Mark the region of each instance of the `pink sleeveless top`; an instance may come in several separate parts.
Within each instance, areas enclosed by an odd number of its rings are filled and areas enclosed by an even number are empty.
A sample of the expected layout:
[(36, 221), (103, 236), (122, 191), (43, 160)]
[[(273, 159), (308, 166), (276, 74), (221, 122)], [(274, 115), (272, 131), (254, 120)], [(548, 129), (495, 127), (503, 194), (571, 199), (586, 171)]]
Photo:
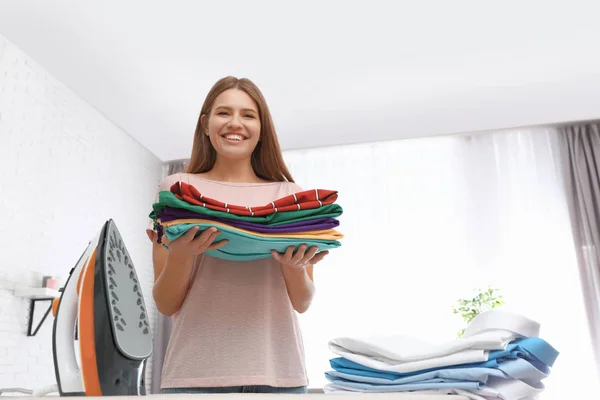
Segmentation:
[[(308, 382), (306, 373), (304, 348), (298, 319), (289, 299), (284, 279), (278, 263), (271, 259), (237, 262), (223, 260), (207, 256), (199, 256), (196, 260), (189, 291), (176, 317), (163, 365), (161, 388), (263, 385), (282, 387), (306, 386)], [(195, 186), (203, 195), (232, 204), (248, 206), (264, 205), (276, 199), (302, 190), (298, 185), (288, 182), (260, 183), (233, 183), (212, 181), (189, 174), (175, 174), (164, 179), (159, 186), (159, 190), (168, 190), (172, 184), (180, 180)]]

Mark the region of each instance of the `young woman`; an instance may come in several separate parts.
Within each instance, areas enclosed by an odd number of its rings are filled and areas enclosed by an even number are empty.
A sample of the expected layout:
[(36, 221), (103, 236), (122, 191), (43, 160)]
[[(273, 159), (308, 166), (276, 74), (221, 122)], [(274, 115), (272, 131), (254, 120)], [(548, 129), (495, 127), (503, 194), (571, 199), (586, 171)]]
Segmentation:
[[(279, 393), (306, 393), (307, 381), (303, 343), (296, 313), (303, 313), (308, 309), (314, 294), (313, 266), (328, 254), (303, 245), (295, 251), (291, 246), (284, 254), (272, 252), (272, 258), (254, 261), (228, 261), (207, 256), (203, 252), (223, 246), (227, 242), (219, 240), (219, 232), (213, 227), (196, 236), (196, 228), (168, 244), (168, 249), (157, 243), (157, 232), (147, 232), (153, 241), (153, 260), (155, 272), (154, 299), (160, 313), (176, 318), (163, 366), (161, 386), (162, 393), (215, 393), (238, 392)], [(183, 181), (196, 187), (203, 195), (231, 204), (250, 206), (259, 206), (302, 190), (293, 180), (284, 162), (268, 106), (260, 90), (250, 80), (227, 77), (218, 81), (209, 92), (201, 110), (195, 133), (192, 154), (186, 173), (171, 175), (160, 183), (158, 190), (168, 190), (174, 182)]]

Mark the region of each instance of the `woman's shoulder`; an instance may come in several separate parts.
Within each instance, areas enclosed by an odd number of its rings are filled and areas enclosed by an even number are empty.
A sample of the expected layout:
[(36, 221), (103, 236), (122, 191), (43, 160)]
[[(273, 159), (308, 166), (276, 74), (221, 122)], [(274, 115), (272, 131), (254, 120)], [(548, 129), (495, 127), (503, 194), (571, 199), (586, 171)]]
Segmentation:
[(303, 191), (303, 188), (295, 182), (285, 181), (269, 181), (265, 180), (260, 182), (250, 183), (234, 183), (222, 182), (211, 180), (208, 176), (204, 176), (201, 174), (193, 174), (182, 172), (176, 173), (163, 177), (158, 186), (158, 191), (169, 191), (173, 184), (180, 182), (184, 182), (192, 185), (199, 189), (204, 186), (211, 184), (221, 186), (244, 187), (255, 187), (258, 189), (264, 188), (265, 186), (277, 185), (284, 188), (290, 194), (297, 193)]
[(162, 178), (158, 185), (158, 190), (161, 191), (169, 191), (173, 184), (177, 183), (183, 180), (183, 175), (184, 177), (185, 173), (175, 173)]
[(287, 187), (289, 188), (290, 194), (296, 193), (304, 191), (304, 190), (301, 186), (294, 182), (292, 182), (286, 181)]

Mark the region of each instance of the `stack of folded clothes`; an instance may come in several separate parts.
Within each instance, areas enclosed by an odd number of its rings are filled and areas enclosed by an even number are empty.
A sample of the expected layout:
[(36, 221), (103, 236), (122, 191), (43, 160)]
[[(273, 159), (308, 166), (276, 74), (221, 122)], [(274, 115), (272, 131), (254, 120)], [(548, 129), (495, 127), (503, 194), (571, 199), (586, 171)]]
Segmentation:
[(249, 207), (229, 204), (203, 196), (195, 187), (183, 182), (179, 182), (172, 185), (169, 191), (161, 191), (150, 215), (161, 238), (164, 233), (171, 242), (195, 226), (201, 227), (198, 234), (211, 227), (216, 227), (221, 233), (216, 240), (228, 239), (228, 243), (218, 249), (205, 252), (209, 256), (236, 261), (254, 260), (272, 257), (271, 250), (284, 253), (289, 246), (297, 247), (302, 244), (312, 247), (317, 246), (319, 252), (339, 247), (342, 234), (334, 228), (340, 226), (337, 219), (342, 213), (342, 207), (335, 202), (338, 196), (336, 191), (318, 189), (299, 192), (258, 207)]
[(543, 379), (547, 378), (559, 353), (550, 344), (538, 337), (540, 324), (520, 315), (496, 310), (492, 310), (480, 314), (474, 318), (461, 338), (436, 345), (430, 344), (409, 336), (388, 336), (359, 339), (342, 337), (329, 342), (329, 349), (339, 357), (329, 360), (333, 370), (324, 373), (329, 382), (323, 390), (328, 394), (351, 393), (379, 393), (402, 392), (425, 394), (459, 394), (475, 400), (493, 399), (514, 400), (534, 398), (544, 390)]

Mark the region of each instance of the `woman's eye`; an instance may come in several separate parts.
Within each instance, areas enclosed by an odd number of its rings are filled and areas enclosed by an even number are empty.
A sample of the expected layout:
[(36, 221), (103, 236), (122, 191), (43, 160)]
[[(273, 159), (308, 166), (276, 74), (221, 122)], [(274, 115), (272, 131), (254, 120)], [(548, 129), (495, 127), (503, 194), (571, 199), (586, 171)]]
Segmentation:
[(254, 118), (254, 115), (248, 114), (246, 115), (245, 116), (245, 117), (250, 118)]

